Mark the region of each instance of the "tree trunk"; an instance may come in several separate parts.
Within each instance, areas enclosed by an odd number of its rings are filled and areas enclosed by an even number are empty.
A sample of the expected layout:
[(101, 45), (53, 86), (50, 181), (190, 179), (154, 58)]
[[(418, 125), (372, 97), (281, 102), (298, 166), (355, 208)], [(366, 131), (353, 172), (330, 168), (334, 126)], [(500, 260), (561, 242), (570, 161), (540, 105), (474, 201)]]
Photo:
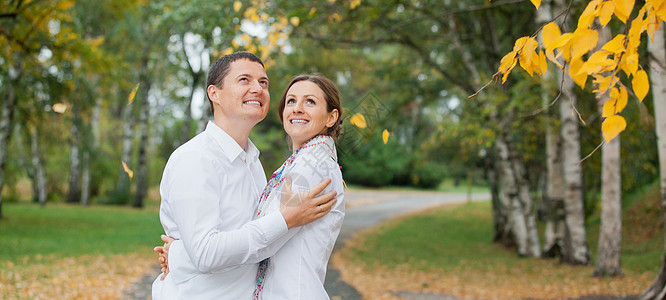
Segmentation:
[(563, 262), (576, 265), (580, 264), (585, 265), (590, 263), (590, 256), (586, 238), (585, 220), (583, 202), (582, 179), (582, 166), (578, 163), (581, 159), (580, 150), (580, 136), (577, 116), (572, 113), (572, 107), (576, 106), (576, 96), (574, 92), (575, 87), (572, 79), (565, 73), (563, 87), (562, 85), (563, 94), (560, 100), (560, 114), (561, 126), (563, 167), (565, 190), (564, 196), (566, 232), (565, 239), (565, 248), (563, 254)]
[(2, 102), (2, 107), (0, 123), (0, 218), (3, 218), (2, 209), (2, 191), (4, 184), (4, 173), (6, 165), (6, 162), (12, 130), (12, 126), (16, 102), (16, 95), (14, 89), (20, 74), (20, 65), (14, 68), (10, 68), (9, 76), (10, 81), (6, 83), (7, 100)]
[(516, 183), (518, 186), (520, 203), (521, 201), (522, 212), (524, 216), (527, 233), (528, 249), (530, 255), (536, 257), (541, 257), (541, 247), (538, 234), (535, 215), (533, 207), (533, 202), (530, 195), (529, 184), (526, 178), (524, 164), (520, 157), (520, 154), (516, 152), (512, 144), (507, 141), (510, 158)]
[[(664, 103), (666, 96), (666, 45), (664, 24), (655, 33), (653, 41), (648, 38), (648, 44), (650, 79), (654, 105), (656, 130), (658, 149), (660, 173), (661, 201), (663, 212), (664, 224), (666, 227), (666, 103)], [(641, 295), (640, 299), (645, 300), (653, 300), (666, 298), (666, 247), (660, 270), (655, 280), (649, 288)]]
[[(500, 198), (499, 179), (497, 169), (497, 165), (494, 159), (487, 155), (483, 160), (485, 173), (491, 190), (491, 200), (493, 216), (493, 242), (498, 242), (502, 243), (502, 240), (506, 237), (505, 230), (507, 220), (504, 207), (503, 206)], [(486, 154), (490, 156), (490, 153)]]
[(138, 126), (140, 134), (138, 154), (138, 163), (136, 171), (136, 189), (132, 206), (139, 208), (144, 206), (144, 199), (147, 192), (147, 175), (148, 163), (147, 159), (148, 129), (148, 116), (150, 107), (150, 103), (148, 98), (150, 88), (152, 83), (150, 80), (148, 72), (148, 51), (146, 51), (143, 59), (141, 87), (141, 103)]
[[(553, 114), (551, 109), (547, 109), (545, 113), (545, 124), (546, 172), (546, 183), (545, 188), (539, 208), (542, 217), (545, 224), (545, 240), (543, 249), (544, 255), (548, 257), (561, 256), (563, 244), (565, 226), (564, 221), (564, 215), (562, 211), (563, 204), (564, 184), (561, 150), (561, 137), (558, 133)], [(552, 92), (554, 77), (554, 69), (552, 64), (547, 70), (543, 77), (541, 95), (543, 107), (548, 108), (551, 102), (555, 98)], [(536, 20), (539, 25), (551, 21), (553, 17), (552, 4), (545, 1), (537, 12)], [(538, 37), (540, 43), (544, 42), (540, 31)]]
[[(123, 138), (121, 152), (121, 161), (126, 163), (129, 168), (131, 168), (131, 153), (133, 140), (134, 114), (134, 109), (131, 104), (124, 107), (123, 118)], [(129, 196), (129, 184), (130, 182), (127, 174), (121, 164), (119, 167), (118, 181), (116, 190), (118, 196), (127, 197)]]
[(96, 152), (99, 145), (99, 129), (100, 119), (102, 100), (100, 97), (97, 97), (93, 108), (93, 112), (91, 120), (92, 140), (92, 147), (88, 147), (84, 152), (83, 157), (82, 178), (81, 195), (81, 206), (88, 206), (90, 203), (91, 191), (90, 193), (91, 185), (91, 177), (90, 170), (91, 158), (90, 160), (91, 153)]
[(80, 171), (81, 163), (80, 159), (79, 136), (80, 131), (79, 124), (79, 110), (75, 107), (73, 111), (74, 116), (72, 120), (70, 142), (71, 140), (70, 153), (70, 172), (68, 193), (67, 200), (68, 203), (78, 203), (80, 200)]
[[(593, 276), (608, 276), (613, 277), (622, 275), (622, 271), (620, 262), (622, 230), (621, 209), (621, 175), (620, 152), (620, 137), (618, 136), (602, 148), (602, 181), (601, 185), (602, 209), (600, 230), (596, 264)], [(605, 45), (611, 38), (611, 33), (609, 27), (605, 27), (600, 30), (600, 34), (598, 45)], [(610, 98), (610, 91), (600, 96), (598, 104), (599, 112), (602, 115), (604, 102)]]
[(39, 144), (39, 129), (35, 126), (31, 128), (31, 139), (32, 161), (33, 166), (34, 170), (34, 175), (33, 184), (35, 187), (35, 195), (40, 205), (41, 206), (45, 206), (47, 199), (47, 184), (45, 172), (44, 161), (42, 158), (41, 150)]
[(517, 247), (518, 254), (522, 256), (527, 256), (529, 252), (528, 235), (528, 231), (522, 203), (520, 199), (519, 190), (512, 164), (510, 158), (510, 151), (504, 134), (500, 134), (496, 140), (496, 144), (500, 168), (499, 172), (500, 176), (503, 197), (508, 201), (508, 219), (512, 234)]

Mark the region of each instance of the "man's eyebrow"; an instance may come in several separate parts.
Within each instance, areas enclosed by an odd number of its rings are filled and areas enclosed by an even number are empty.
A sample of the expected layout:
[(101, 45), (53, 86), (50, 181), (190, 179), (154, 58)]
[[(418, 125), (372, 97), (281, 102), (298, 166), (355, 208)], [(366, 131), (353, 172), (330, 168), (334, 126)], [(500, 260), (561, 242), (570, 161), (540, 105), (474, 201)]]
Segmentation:
[[(249, 74), (243, 73), (244, 74), (240, 74), (236, 76), (236, 78), (245, 77), (251, 77), (249, 78), (253, 77)], [(259, 77), (260, 80), (267, 80), (267, 81), (269, 80), (268, 77), (264, 76)]]

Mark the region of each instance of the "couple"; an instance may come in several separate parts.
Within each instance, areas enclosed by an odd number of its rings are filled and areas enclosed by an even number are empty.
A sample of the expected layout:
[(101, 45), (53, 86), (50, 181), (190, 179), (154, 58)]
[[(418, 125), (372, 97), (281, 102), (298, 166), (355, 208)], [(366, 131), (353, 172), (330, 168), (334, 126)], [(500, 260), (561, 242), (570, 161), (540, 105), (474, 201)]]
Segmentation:
[(342, 110), (339, 91), (329, 79), (319, 75), (299, 75), (290, 82), (279, 103), (279, 116), (292, 143), (293, 153), (266, 183), (258, 151), (248, 137), (252, 127), (267, 116), (270, 100), (267, 77), (262, 60), (249, 52), (238, 52), (222, 57), (211, 66), (207, 78), (207, 93), (214, 116), (204, 131), (174, 151), (166, 165), (160, 186), (161, 201), (160, 219), (166, 234), (164, 247), (156, 247), (156, 251), (161, 252), (162, 274), (155, 279), (152, 289), (153, 299), (329, 299), (323, 287), (327, 263), (340, 230), (345, 213), (342, 177), (333, 139), (340, 134)]

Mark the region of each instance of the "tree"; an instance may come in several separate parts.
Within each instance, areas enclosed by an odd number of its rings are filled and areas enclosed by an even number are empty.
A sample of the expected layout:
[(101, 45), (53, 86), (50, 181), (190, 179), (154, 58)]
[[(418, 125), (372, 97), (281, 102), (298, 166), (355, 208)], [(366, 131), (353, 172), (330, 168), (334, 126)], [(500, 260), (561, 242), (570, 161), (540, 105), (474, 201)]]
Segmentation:
[[(661, 201), (665, 222), (666, 220), (666, 103), (663, 102), (666, 97), (666, 42), (664, 25), (662, 26), (654, 33), (654, 38), (648, 40), (648, 45), (650, 77), (652, 85), (652, 91), (654, 104), (655, 124), (658, 144), (660, 179), (661, 197)], [(642, 300), (655, 299), (664, 299), (666, 296), (666, 248), (659, 272), (652, 285), (645, 291), (641, 297)]]

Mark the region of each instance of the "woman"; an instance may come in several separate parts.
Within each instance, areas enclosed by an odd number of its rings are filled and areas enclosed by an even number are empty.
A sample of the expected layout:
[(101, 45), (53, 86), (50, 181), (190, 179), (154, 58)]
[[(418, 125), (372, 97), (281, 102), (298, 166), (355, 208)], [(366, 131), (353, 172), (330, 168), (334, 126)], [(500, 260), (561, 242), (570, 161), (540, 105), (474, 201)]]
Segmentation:
[(279, 103), (279, 117), (291, 142), (292, 154), (272, 175), (259, 200), (256, 216), (260, 217), (271, 211), (279, 210), (281, 205), (289, 205), (289, 199), (282, 199), (279, 192), (283, 184), (291, 184), (291, 190), (297, 192), (308, 190), (325, 178), (331, 178), (332, 182), (323, 193), (332, 189), (338, 192), (337, 201), (327, 215), (311, 223), (290, 230), (291, 238), (276, 254), (260, 263), (257, 278), (257, 284), (253, 299), (328, 299), (324, 284), (327, 263), (340, 230), (345, 211), (342, 175), (337, 160), (337, 156), (333, 139), (339, 136), (341, 128), (342, 107), (340, 101), (340, 94), (334, 83), (326, 77), (316, 74), (296, 76), (289, 84)]

